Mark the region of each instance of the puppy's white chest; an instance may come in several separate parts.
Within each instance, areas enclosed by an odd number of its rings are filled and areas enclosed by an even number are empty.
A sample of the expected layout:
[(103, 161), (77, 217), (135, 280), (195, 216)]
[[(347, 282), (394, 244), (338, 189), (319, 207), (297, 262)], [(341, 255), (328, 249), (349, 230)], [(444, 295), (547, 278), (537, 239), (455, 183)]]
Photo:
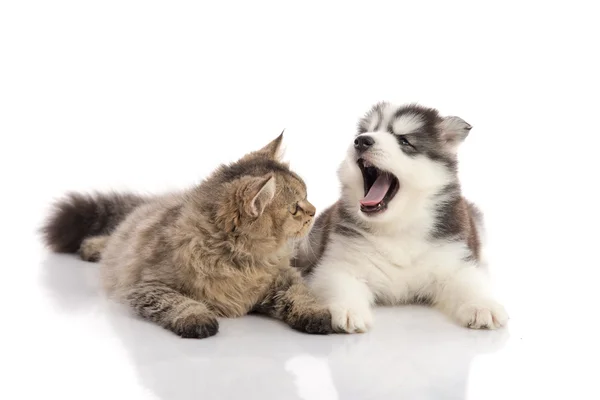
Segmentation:
[(384, 303), (399, 303), (409, 301), (417, 294), (427, 293), (432, 283), (450, 272), (454, 267), (452, 261), (460, 257), (460, 248), (450, 244), (436, 244), (420, 239), (407, 237), (403, 238), (380, 238), (370, 244), (369, 264), (366, 282), (376, 294), (380, 301)]
[(371, 253), (377, 260), (380, 267), (385, 266), (396, 269), (411, 269), (426, 261), (427, 257), (426, 249), (431, 246), (423, 241), (409, 237), (381, 237), (374, 240), (370, 243)]

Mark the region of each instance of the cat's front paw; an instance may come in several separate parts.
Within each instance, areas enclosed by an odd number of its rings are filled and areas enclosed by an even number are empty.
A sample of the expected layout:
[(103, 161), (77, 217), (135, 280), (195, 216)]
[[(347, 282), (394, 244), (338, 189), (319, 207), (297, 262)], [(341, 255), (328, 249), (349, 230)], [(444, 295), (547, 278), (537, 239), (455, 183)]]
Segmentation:
[(340, 305), (331, 305), (330, 310), (332, 317), (333, 328), (336, 332), (355, 333), (363, 333), (368, 331), (371, 327), (373, 323), (373, 318), (372, 313), (369, 307), (348, 307)]
[(211, 318), (203, 317), (191, 316), (184, 321), (171, 327), (172, 331), (183, 338), (190, 338), (201, 339), (216, 335), (218, 331), (219, 325), (217, 319), (210, 317)]
[(503, 306), (495, 301), (490, 300), (483, 302), (478, 302), (465, 304), (459, 307), (456, 313), (457, 320), (463, 326), (474, 329), (496, 329), (506, 325), (509, 317)]
[(333, 333), (331, 314), (326, 308), (314, 311), (294, 317), (288, 324), (294, 329), (311, 334), (328, 334)]

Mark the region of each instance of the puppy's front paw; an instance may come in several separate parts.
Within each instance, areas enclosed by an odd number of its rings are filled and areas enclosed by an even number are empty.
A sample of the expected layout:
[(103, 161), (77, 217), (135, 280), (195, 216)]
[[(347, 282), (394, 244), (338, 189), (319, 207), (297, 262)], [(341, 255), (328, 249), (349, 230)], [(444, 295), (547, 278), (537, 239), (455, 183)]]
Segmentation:
[(475, 329), (496, 329), (506, 325), (508, 318), (508, 314), (502, 305), (494, 301), (490, 300), (490, 301), (465, 304), (459, 307), (456, 313), (457, 318), (459, 323), (464, 326)]
[(320, 309), (296, 317), (291, 320), (289, 324), (294, 329), (311, 334), (328, 334), (333, 333), (332, 324), (332, 320), (330, 312), (326, 309)]
[(347, 307), (339, 305), (331, 305), (330, 308), (332, 319), (333, 329), (338, 332), (355, 333), (362, 333), (366, 332), (371, 328), (373, 321), (372, 313), (369, 307)]

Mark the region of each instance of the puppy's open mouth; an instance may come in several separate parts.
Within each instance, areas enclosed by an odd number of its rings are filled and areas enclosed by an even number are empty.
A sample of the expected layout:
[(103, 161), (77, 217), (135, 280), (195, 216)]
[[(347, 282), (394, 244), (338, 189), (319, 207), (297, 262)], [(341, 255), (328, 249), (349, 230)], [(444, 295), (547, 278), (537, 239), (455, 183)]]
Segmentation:
[(398, 180), (393, 174), (379, 169), (363, 159), (359, 159), (357, 162), (363, 176), (365, 197), (360, 200), (361, 210), (365, 214), (370, 215), (380, 213), (386, 210), (389, 203), (397, 193), (400, 185)]

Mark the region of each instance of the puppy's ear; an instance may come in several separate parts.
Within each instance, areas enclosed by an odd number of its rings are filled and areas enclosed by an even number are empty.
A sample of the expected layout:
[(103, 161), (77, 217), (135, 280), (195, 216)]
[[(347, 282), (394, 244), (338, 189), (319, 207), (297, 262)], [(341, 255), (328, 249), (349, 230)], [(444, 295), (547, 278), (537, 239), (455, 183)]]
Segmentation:
[(243, 198), (244, 210), (250, 217), (259, 217), (263, 213), (265, 208), (274, 198), (276, 190), (276, 180), (274, 176), (270, 175), (266, 177), (251, 178), (246, 182), (243, 192)]
[(454, 116), (448, 116), (443, 119), (439, 126), (441, 133), (441, 138), (447, 148), (455, 153), (459, 146), (466, 138), (473, 127), (461, 118)]

